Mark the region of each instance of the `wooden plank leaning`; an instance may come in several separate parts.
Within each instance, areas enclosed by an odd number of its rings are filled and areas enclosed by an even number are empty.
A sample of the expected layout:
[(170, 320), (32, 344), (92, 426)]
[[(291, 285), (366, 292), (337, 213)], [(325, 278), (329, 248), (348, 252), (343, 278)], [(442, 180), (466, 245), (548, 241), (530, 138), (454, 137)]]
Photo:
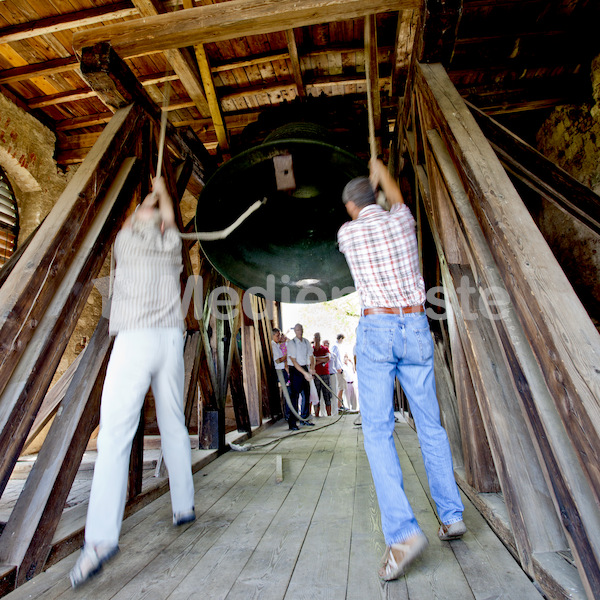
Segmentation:
[(17, 586), (42, 571), (51, 548), (52, 539), (90, 436), (99, 421), (100, 398), (113, 339), (108, 335), (108, 320), (102, 317), (68, 388), (59, 413), (55, 419), (0, 539), (0, 562), (17, 565)]
[[(559, 523), (554, 514), (550, 494), (546, 487), (530, 436), (520, 414), (520, 407), (499, 347), (486, 315), (481, 313), (477, 297), (472, 294), (458, 293), (457, 289), (468, 287), (478, 290), (472, 283), (473, 273), (468, 264), (450, 264), (442, 238), (437, 231), (435, 216), (429, 209), (428, 214), (438, 254), (446, 298), (450, 300), (485, 427), (496, 470), (504, 495), (514, 535), (514, 551), (526, 571), (533, 574), (531, 555), (535, 549), (544, 550), (564, 549), (567, 545)], [(446, 207), (446, 213), (452, 220), (444, 223), (444, 227), (456, 230), (453, 207)], [(431, 203), (448, 202), (432, 194)], [(439, 173), (429, 172), (429, 178), (440, 177)], [(433, 163), (429, 170), (437, 169), (437, 165)], [(453, 239), (453, 252), (457, 239)]]
[(539, 152), (499, 123), (472, 105), (467, 102), (468, 106), (482, 131), (498, 155), (505, 168), (532, 189), (591, 229), (595, 234), (600, 235), (600, 196), (556, 165)]
[[(448, 324), (454, 371), (455, 387), (459, 411), (464, 465), (467, 483), (479, 492), (495, 492), (500, 491), (498, 479), (479, 406), (462, 347), (462, 342), (458, 334), (455, 314), (448, 314)], [(423, 198), (423, 204), (431, 214), (431, 203), (428, 177), (423, 166), (413, 163), (415, 170), (416, 181)], [(434, 232), (437, 247), (442, 249), (440, 237)]]
[(0, 389), (0, 395), (4, 390), (10, 377), (58, 287), (69, 265), (76, 255), (97, 210), (97, 200), (106, 191), (113, 168), (122, 161), (130, 143), (130, 134), (136, 131), (144, 117), (138, 108), (132, 106), (116, 113), (55, 205), (0, 290)]
[(487, 316), (497, 338), (519, 399), (522, 413), (534, 445), (549, 489), (552, 493), (556, 509), (556, 520), (561, 519), (583, 581), (589, 591), (600, 585), (599, 572), (600, 546), (597, 541), (600, 537), (600, 512), (597, 507), (596, 498), (577, 455), (578, 451), (567, 434), (566, 425), (562, 420), (534, 354), (534, 342), (525, 333), (513, 303), (502, 306), (502, 315), (495, 314), (503, 296), (508, 297), (507, 290), (482, 231), (470, 201), (443, 141), (436, 131), (428, 131), (428, 137), (456, 209), (458, 225), (462, 231), (479, 276), (480, 290), (485, 283), (485, 292), (481, 296), (486, 302)]
[(551, 251), (469, 111), (441, 65), (420, 65), (419, 77), (432, 105), (441, 117), (441, 134), (468, 183), (468, 192), (477, 198), (474, 209), (495, 261), (541, 369), (555, 407), (559, 411), (573, 445), (577, 450), (581, 465), (600, 505), (600, 375), (597, 368), (600, 363), (600, 336)]
[[(139, 177), (133, 159), (127, 159), (108, 192), (102, 196), (101, 191), (108, 177), (106, 173), (96, 173), (106, 162), (98, 152), (115, 153), (110, 158), (110, 166), (129, 149), (127, 141), (140, 124), (139, 114), (134, 106), (115, 116), (120, 126), (106, 131), (108, 139), (99, 138), (100, 149), (92, 150), (89, 163), (83, 163), (74, 179), (75, 187), (69, 185), (44, 223), (49, 225), (38, 232), (39, 241), (34, 240), (22, 258), (23, 264), (17, 265), (0, 292), (3, 307), (10, 305), (24, 307), (28, 316), (17, 310), (4, 312), (6, 326), (13, 331), (12, 354), (15, 367), (11, 369), (7, 357), (1, 367), (5, 382), (0, 395), (0, 493), (4, 490), (54, 373), (87, 299), (95, 277), (102, 265), (131, 198)], [(62, 233), (75, 246), (74, 250), (64, 244)], [(35, 265), (44, 272), (41, 277), (37, 275)], [(36, 314), (34, 327), (30, 322), (32, 313)], [(20, 332), (31, 329), (26, 337)], [(21, 275), (21, 280), (10, 280)], [(114, 135), (119, 139), (112, 143)]]

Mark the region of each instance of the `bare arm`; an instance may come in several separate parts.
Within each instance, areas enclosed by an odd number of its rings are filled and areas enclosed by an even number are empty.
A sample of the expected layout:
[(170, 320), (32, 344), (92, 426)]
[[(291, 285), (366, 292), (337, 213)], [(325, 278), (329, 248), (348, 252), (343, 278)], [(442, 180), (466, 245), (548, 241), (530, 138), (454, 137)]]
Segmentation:
[(400, 204), (404, 203), (403, 196), (397, 183), (391, 175), (383, 162), (379, 159), (372, 159), (369, 164), (370, 170), (370, 179), (375, 191), (378, 185), (382, 190), (390, 207), (395, 204)]
[(153, 180), (153, 190), (152, 195), (158, 197), (158, 208), (162, 218), (165, 228), (176, 227), (175, 215), (173, 206), (173, 202), (167, 190), (164, 178), (160, 177)]
[[(164, 178), (160, 177), (153, 181), (153, 191), (145, 197), (143, 201), (137, 208), (135, 212), (136, 217), (142, 220), (148, 220), (152, 217), (156, 208), (159, 210), (160, 216), (165, 228), (172, 227), (176, 227), (175, 216), (173, 205), (171, 198), (167, 191)], [(124, 221), (123, 228), (130, 227), (132, 222), (133, 214)]]
[(303, 374), (306, 380), (310, 381), (312, 378), (311, 374), (305, 370), (301, 368), (301, 367), (294, 357), (290, 356), (289, 358), (291, 359), (293, 365), (297, 370)]

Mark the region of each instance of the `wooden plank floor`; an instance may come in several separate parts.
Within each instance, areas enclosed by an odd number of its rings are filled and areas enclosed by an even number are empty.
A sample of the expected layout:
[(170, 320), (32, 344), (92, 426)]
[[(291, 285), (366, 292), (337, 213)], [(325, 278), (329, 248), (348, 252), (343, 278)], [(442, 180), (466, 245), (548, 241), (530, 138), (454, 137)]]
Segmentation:
[[(7, 600), (38, 599), (130, 600), (134, 599), (271, 600), (373, 600), (383, 598), (398, 600), (542, 599), (540, 594), (470, 502), (463, 496), (468, 533), (460, 541), (440, 542), (436, 537), (438, 522), (430, 499), (416, 434), (404, 423), (397, 424), (397, 445), (405, 478), (405, 487), (419, 521), (431, 543), (426, 552), (401, 580), (381, 584), (375, 572), (384, 549), (375, 494), (362, 442), (362, 430), (354, 424), (356, 415), (318, 418), (316, 426), (289, 437), (284, 423), (275, 425), (251, 440), (253, 447), (249, 452), (228, 452), (195, 474), (197, 522), (178, 528), (172, 527), (169, 495), (164, 495), (124, 521), (120, 543), (122, 552), (106, 566), (104, 572), (77, 591), (72, 590), (67, 576), (78, 554), (67, 557), (9, 595)], [(283, 457), (284, 480), (276, 484), (276, 455)]]

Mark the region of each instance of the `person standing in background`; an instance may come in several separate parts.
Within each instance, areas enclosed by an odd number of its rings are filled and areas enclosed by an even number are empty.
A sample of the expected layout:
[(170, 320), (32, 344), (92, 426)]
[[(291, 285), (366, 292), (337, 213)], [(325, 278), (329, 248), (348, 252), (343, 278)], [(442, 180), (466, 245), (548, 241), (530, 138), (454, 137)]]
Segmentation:
[[(318, 396), (320, 397), (322, 393), (327, 415), (331, 416), (331, 393), (329, 389), (330, 384), (329, 369), (330, 354), (328, 348), (321, 344), (321, 337), (319, 332), (314, 334), (313, 352), (316, 364), (315, 368), (316, 376), (314, 380)], [(316, 417), (320, 416), (320, 401), (314, 408)]]
[[(279, 382), (282, 387), (282, 396), (284, 393), (284, 388), (288, 385), (289, 377), (288, 372), (286, 368), (287, 364), (287, 354), (283, 351), (281, 342), (283, 336), (281, 332), (278, 328), (273, 328), (271, 344), (275, 369), (277, 373)], [(284, 396), (282, 399), (283, 403), (283, 412), (285, 420), (288, 421), (290, 411)], [(280, 373), (283, 379), (279, 377)]]
[[(290, 340), (287, 344), (288, 358), (288, 364), (290, 368), (290, 396), (292, 404), (295, 410), (298, 410), (298, 399), (302, 394), (302, 405), (299, 413), (303, 420), (303, 424), (310, 425), (314, 424), (307, 421), (310, 413), (310, 383), (314, 369), (314, 357), (312, 347), (308, 339), (303, 337), (303, 326), (299, 323), (294, 326), (295, 337)], [(294, 430), (298, 429), (296, 416), (291, 412), (288, 423), (290, 429)]]
[(342, 345), (345, 338), (344, 334), (341, 333), (336, 336), (336, 342), (332, 348), (331, 355), (336, 375), (336, 387), (338, 399), (338, 410), (344, 410), (345, 408), (343, 400), (343, 395), (347, 388), (346, 381), (343, 374), (343, 360)]

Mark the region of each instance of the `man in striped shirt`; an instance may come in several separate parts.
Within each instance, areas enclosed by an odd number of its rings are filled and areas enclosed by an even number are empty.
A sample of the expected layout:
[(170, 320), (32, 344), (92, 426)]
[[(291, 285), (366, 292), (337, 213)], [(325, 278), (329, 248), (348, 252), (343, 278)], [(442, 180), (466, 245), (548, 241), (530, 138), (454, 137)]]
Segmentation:
[[(425, 550), (428, 541), (419, 526), (403, 488), (402, 473), (394, 442), (394, 382), (397, 377), (408, 398), (416, 426), (430, 488), (441, 523), (437, 536), (443, 540), (457, 539), (467, 531), (462, 520), (463, 506), (455, 480), (448, 438), (441, 424), (433, 371), (433, 341), (424, 309), (425, 285), (419, 269), (415, 222), (396, 182), (379, 159), (370, 162), (370, 179), (363, 177), (354, 179), (344, 188), (343, 201), (352, 221), (344, 224), (338, 232), (339, 249), (345, 256), (361, 300), (361, 316), (357, 330), (356, 362), (364, 440), (378, 499), (387, 549), (378, 575), (385, 580), (396, 579)], [(391, 207), (388, 212), (376, 204), (375, 191), (379, 185)]]
[(70, 575), (73, 587), (78, 587), (99, 571), (104, 563), (118, 552), (118, 541), (126, 499), (128, 472), (132, 441), (138, 427), (145, 396), (150, 386), (153, 390), (164, 458), (168, 470), (174, 525), (180, 525), (195, 520), (190, 443), (183, 412), (183, 323), (180, 298), (180, 274), (182, 270), (181, 239), (176, 227), (173, 205), (162, 178), (154, 179), (153, 191), (125, 222), (115, 241), (116, 270), (109, 329), (116, 337), (107, 370), (101, 402), (100, 429), (97, 441), (98, 455), (96, 460), (86, 523), (84, 547)]

